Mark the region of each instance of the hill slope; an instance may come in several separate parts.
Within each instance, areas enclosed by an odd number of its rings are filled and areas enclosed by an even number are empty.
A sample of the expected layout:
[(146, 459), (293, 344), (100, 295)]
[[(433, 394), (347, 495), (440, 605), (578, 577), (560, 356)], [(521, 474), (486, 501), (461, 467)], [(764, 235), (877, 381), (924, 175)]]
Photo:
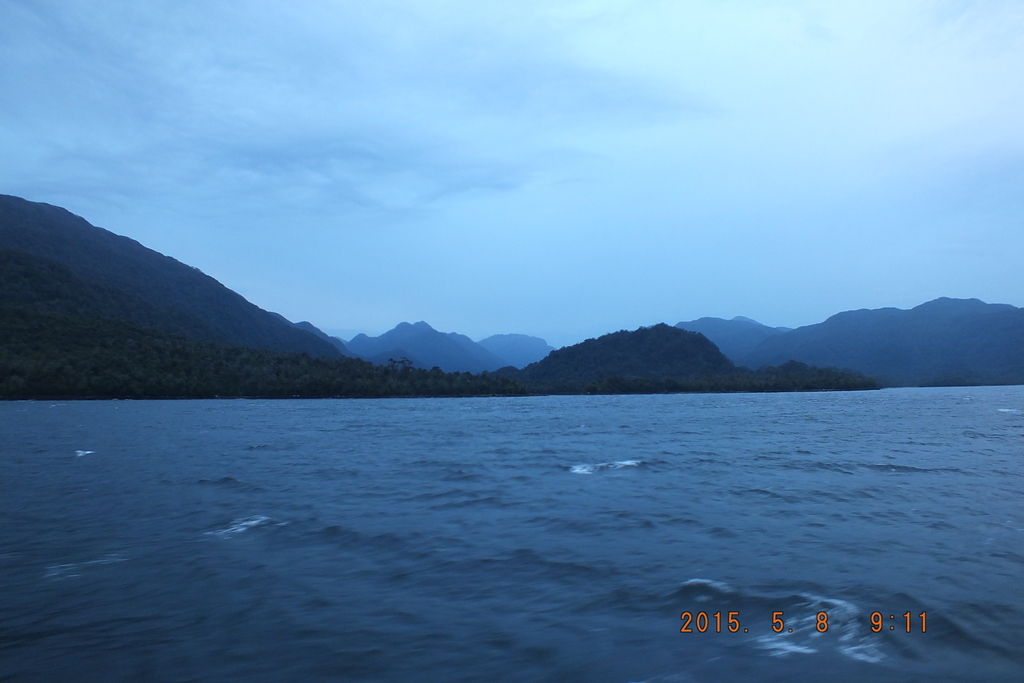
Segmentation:
[[(336, 357), (341, 353), (331, 344), (246, 301), (243, 297), (198, 270), (145, 247), (135, 241), (99, 228), (61, 208), (0, 194), (0, 250), (7, 251), (8, 277), (18, 277), (21, 302), (67, 312), (73, 305), (88, 305), (88, 314), (129, 321), (164, 332), (219, 344)], [(61, 287), (47, 289), (41, 262), (60, 271)], [(6, 284), (0, 295), (0, 305), (7, 301)]]
[(837, 314), (818, 324), (803, 327), (766, 339), (741, 359), (742, 364), (752, 367), (777, 364), (791, 359), (815, 365), (851, 369), (874, 377), (893, 386), (1024, 383), (1024, 309), (1002, 304), (987, 304), (976, 299), (965, 300), (941, 298), (907, 310), (892, 308), (849, 311)]

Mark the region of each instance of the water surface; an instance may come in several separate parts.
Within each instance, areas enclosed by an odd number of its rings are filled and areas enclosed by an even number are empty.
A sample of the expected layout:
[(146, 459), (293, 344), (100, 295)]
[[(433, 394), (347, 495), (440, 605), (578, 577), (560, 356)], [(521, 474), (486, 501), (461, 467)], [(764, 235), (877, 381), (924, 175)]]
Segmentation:
[[(1019, 681), (1024, 679), (1024, 387), (891, 390), (849, 393), (289, 401), (16, 402), (0, 404), (0, 680), (505, 681)], [(682, 612), (710, 616), (708, 632), (680, 633)], [(883, 632), (871, 632), (870, 614), (882, 614)], [(782, 612), (783, 633), (771, 630), (772, 612)], [(728, 632), (728, 613), (736, 611), (741, 630)], [(817, 631), (818, 612), (828, 614), (828, 631)], [(714, 613), (721, 613), (722, 633), (714, 632)]]

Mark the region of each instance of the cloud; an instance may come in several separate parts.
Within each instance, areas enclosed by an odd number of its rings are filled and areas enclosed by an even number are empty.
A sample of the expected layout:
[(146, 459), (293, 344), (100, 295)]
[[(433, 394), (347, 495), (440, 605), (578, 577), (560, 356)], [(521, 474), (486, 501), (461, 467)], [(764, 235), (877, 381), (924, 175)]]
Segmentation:
[[(359, 327), (358, 319), (415, 319), (473, 334), (624, 327), (725, 313), (787, 324), (810, 322), (843, 306), (912, 304), (940, 295), (950, 264), (914, 244), (964, 244), (983, 220), (987, 242), (1007, 247), (986, 257), (983, 298), (1019, 258), (1019, 202), (1013, 193), (1024, 156), (1024, 91), (1016, 85), (1024, 65), (1024, 9), (1017, 3), (736, 0), (685, 3), (629, 0), (372, 2), (254, 0), (247, 2), (8, 0), (0, 8), (0, 190), (60, 204), (202, 267), (262, 304), (328, 327)], [(1002, 299), (1024, 301), (1021, 282), (1006, 276)], [(920, 300), (886, 301), (888, 290)]]
[(441, 11), (418, 11), (387, 2), (374, 14), (355, 4), (311, 3), (299, 14), (283, 3), (111, 3), (97, 10), (93, 2), (16, 3), (6, 21), (4, 63), (20, 62), (0, 86), (10, 103), (3, 114), (6, 128), (20, 128), (18, 146), (29, 147), (39, 184), (66, 183), (92, 193), (105, 184), (129, 196), (165, 193), (200, 196), (239, 192), (275, 200), (322, 198), (339, 206), (401, 211), (471, 190), (508, 191), (530, 180), (529, 156), (556, 149), (559, 127), (642, 125), (697, 109), (649, 84), (574, 63), (551, 31), (525, 35), (510, 31), (494, 18), (459, 14), (467, 5), (440, 2)]

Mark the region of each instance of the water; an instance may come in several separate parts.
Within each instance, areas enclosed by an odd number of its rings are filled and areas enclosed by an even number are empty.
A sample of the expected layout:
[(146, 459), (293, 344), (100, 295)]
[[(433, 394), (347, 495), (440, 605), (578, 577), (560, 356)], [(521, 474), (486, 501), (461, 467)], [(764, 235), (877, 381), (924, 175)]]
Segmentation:
[[(774, 395), (706, 395), (349, 401), (18, 402), (0, 404), (0, 680), (157, 681), (651, 681), (1021, 681), (1024, 677), (1024, 387)], [(682, 612), (709, 616), (708, 632), (680, 633)], [(772, 631), (772, 612), (782, 612), (783, 633)], [(882, 633), (871, 632), (870, 615), (882, 616)], [(828, 631), (817, 632), (818, 612), (827, 613)], [(730, 611), (741, 629), (728, 632)]]

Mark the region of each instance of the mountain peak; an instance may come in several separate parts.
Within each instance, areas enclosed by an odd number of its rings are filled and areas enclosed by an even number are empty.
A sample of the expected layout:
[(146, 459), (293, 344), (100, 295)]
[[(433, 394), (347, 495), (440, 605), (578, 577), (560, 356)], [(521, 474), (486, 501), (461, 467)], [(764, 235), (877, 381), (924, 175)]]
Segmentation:
[(703, 375), (733, 372), (734, 366), (713, 343), (701, 334), (660, 323), (632, 331), (619, 331), (551, 352), (546, 358), (525, 368), (520, 376), (527, 381), (585, 383), (613, 376), (662, 380), (667, 379), (685, 379)]
[(492, 371), (508, 365), (506, 361), (462, 335), (438, 332), (423, 320), (415, 323), (402, 322), (392, 329), (377, 337), (359, 335), (348, 342), (347, 347), (352, 351), (369, 360), (377, 360), (382, 358), (406, 356), (415, 360), (415, 365), (427, 369), (436, 366), (447, 372), (474, 372)]

